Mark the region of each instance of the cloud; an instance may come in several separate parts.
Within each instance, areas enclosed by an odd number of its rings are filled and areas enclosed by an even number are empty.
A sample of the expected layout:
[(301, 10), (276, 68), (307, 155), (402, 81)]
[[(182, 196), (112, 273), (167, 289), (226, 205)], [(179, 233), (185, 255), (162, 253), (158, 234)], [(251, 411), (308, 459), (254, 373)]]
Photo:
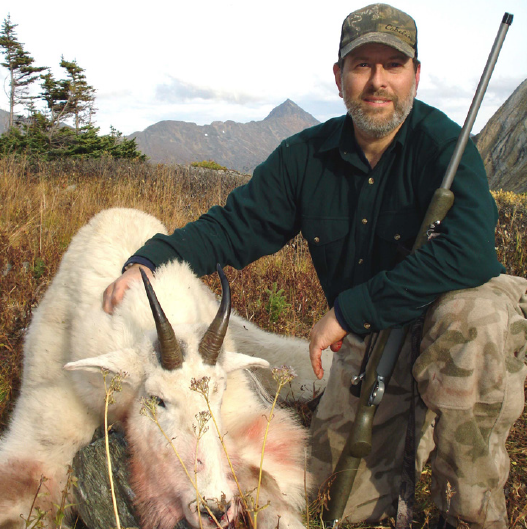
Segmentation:
[[(466, 82), (462, 85), (449, 83), (445, 79), (434, 76), (431, 76), (419, 86), (418, 94), (418, 98), (433, 101), (439, 104), (444, 103), (452, 104), (456, 101), (460, 104), (465, 104), (466, 99), (470, 101), (473, 99), (479, 80), (472, 80), (470, 83)], [(497, 77), (491, 79), (486, 92), (484, 100), (486, 103), (501, 104), (509, 97), (524, 80), (519, 77)]]
[(431, 75), (427, 79), (423, 79), (418, 89), (417, 98), (427, 101), (433, 101), (434, 106), (439, 106), (439, 107), (448, 102), (470, 99), (473, 97), (473, 93), (467, 88), (458, 84), (455, 85), (451, 84), (443, 78)]
[[(451, 118), (459, 124), (463, 124), (475, 94), (479, 79), (474, 78), (462, 80), (455, 84), (443, 78), (431, 75), (429, 77), (422, 79), (418, 91), (417, 97), (427, 103), (442, 110)], [(472, 132), (477, 133), (524, 80), (520, 77), (501, 77), (492, 77), (486, 92)]]
[(105, 100), (118, 101), (124, 98), (129, 98), (133, 96), (133, 91), (127, 88), (118, 89), (98, 90), (96, 93), (96, 100)]
[(255, 95), (230, 91), (226, 91), (199, 86), (174, 77), (170, 77), (170, 83), (160, 84), (155, 87), (155, 96), (157, 101), (168, 103), (179, 103), (198, 100), (209, 100), (228, 103), (243, 104), (259, 102), (261, 98)]
[(503, 102), (514, 92), (525, 79), (522, 77), (499, 77), (501, 78), (492, 79), (489, 84), (485, 97), (488, 97), (494, 100)]

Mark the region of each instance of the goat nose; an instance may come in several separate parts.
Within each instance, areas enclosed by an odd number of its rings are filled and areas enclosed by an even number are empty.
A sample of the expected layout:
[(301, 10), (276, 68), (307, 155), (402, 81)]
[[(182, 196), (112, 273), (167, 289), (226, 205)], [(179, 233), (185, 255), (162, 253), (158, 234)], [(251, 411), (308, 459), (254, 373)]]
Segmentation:
[(231, 527), (236, 517), (236, 503), (232, 501), (225, 503), (213, 502), (209, 500), (206, 504), (202, 504), (200, 510), (200, 514), (203, 520), (207, 520), (214, 525), (216, 525), (216, 520), (222, 528)]
[(226, 511), (215, 506), (213, 507), (209, 507), (209, 509), (204, 508), (203, 506), (200, 510), (201, 516), (211, 518), (211, 521), (214, 521), (212, 517), (213, 516), (215, 517), (218, 522), (220, 522)]

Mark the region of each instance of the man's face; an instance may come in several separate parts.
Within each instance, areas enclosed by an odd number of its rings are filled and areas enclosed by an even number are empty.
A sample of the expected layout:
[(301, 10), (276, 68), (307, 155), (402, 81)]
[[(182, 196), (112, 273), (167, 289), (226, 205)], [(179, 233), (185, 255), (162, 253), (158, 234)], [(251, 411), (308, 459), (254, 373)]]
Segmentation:
[(382, 138), (399, 129), (411, 110), (415, 96), (420, 74), (420, 65), (415, 72), (412, 59), (391, 47), (377, 43), (360, 46), (345, 57), (342, 69), (334, 65), (335, 79), (341, 96), (344, 100), (347, 110), (360, 132), (372, 138)]

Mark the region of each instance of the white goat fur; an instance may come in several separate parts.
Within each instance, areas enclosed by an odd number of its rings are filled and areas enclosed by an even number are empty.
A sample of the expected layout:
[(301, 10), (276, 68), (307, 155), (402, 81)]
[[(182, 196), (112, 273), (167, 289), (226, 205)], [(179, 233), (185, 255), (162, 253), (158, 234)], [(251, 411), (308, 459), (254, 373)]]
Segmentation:
[[(152, 314), (141, 282), (134, 283), (112, 317), (101, 310), (102, 291), (120, 274), (122, 263), (154, 233), (167, 233), (159, 220), (137, 210), (115, 209), (101, 212), (77, 233), (65, 254), (57, 274), (34, 315), (25, 342), (22, 388), (7, 432), (0, 442), (0, 527), (24, 527), (20, 514), (27, 516), (41, 475), (48, 477), (43, 486), (49, 494), (38, 500), (44, 510), (59, 500), (67, 469), (77, 451), (90, 442), (95, 429), (103, 422), (104, 392), (101, 368), (109, 369), (108, 382), (114, 373), (125, 373), (122, 392), (115, 395), (116, 403), (110, 406), (110, 421), (123, 420), (132, 455), (131, 472), (142, 528), (170, 529), (184, 516), (192, 526), (198, 526), (196, 494), (173, 452), (154, 423), (140, 413), (142, 397), (156, 396), (164, 400), (166, 408), (157, 407), (159, 422), (180, 453), (200, 491), (212, 508), (223, 493), (228, 504), (237, 493), (212, 421), (196, 447), (195, 414), (207, 408), (203, 397), (189, 388), (192, 379), (210, 378), (210, 404), (221, 430), (244, 492), (256, 489), (262, 437), (269, 409), (251, 388), (244, 368), (292, 363), (299, 375), (292, 385), (298, 394), (307, 387), (310, 396), (314, 380), (309, 363), (306, 340), (281, 338), (265, 332), (234, 314), (216, 366), (204, 365), (196, 347), (219, 307), (215, 297), (185, 264), (174, 262), (159, 268), (152, 283), (161, 305), (186, 353), (182, 368), (167, 372), (160, 367), (154, 347), (156, 336)], [(270, 501), (270, 506), (259, 513), (258, 527), (275, 528), (280, 515), (280, 527), (301, 527), (300, 509), (304, 506), (304, 463), (305, 431), (281, 408), (271, 421), (264, 464), (264, 477), (260, 505)], [(236, 516), (235, 500), (224, 518)], [(324, 366), (329, 373), (330, 355), (324, 356)], [(205, 516), (204, 527), (211, 523)]]

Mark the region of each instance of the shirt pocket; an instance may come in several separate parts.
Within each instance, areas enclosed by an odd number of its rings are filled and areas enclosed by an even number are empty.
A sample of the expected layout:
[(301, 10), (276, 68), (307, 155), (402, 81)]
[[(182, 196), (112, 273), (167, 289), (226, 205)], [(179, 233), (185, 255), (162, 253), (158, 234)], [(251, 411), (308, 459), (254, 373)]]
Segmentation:
[(301, 229), (303, 237), (307, 240), (314, 266), (317, 272), (320, 281), (324, 289), (331, 281), (336, 272), (335, 268), (347, 257), (345, 255), (347, 246), (350, 227), (350, 219), (346, 217), (309, 217), (303, 216)]
[(384, 267), (389, 268), (393, 267), (398, 261), (410, 254), (422, 221), (417, 211), (413, 208), (409, 207), (395, 212), (383, 212), (379, 215), (375, 232), (379, 242), (379, 251), (384, 262)]

